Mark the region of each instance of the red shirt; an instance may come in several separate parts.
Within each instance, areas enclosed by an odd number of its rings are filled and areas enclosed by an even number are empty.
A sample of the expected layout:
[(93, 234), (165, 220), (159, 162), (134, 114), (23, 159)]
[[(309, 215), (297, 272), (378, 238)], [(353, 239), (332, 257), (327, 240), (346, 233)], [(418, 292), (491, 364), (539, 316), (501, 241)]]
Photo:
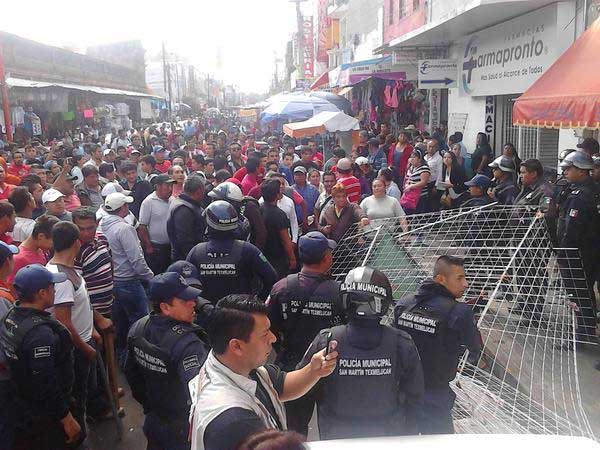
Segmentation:
[(13, 244), (13, 240), (11, 236), (7, 234), (3, 233), (5, 234), (0, 234), (0, 240), (9, 245)]
[(355, 176), (350, 175), (350, 176), (338, 178), (338, 182), (345, 186), (349, 202), (354, 203), (359, 203), (361, 196), (361, 188), (359, 180)]
[(22, 243), (19, 247), (19, 253), (13, 256), (14, 264), (14, 268), (12, 274), (8, 277), (8, 281), (12, 283), (16, 274), (18, 270), (30, 264), (39, 264), (44, 265), (48, 262), (46, 256), (43, 251), (39, 249), (35, 250), (32, 250), (25, 248)]
[(157, 162), (156, 161), (155, 169), (161, 173), (163, 174), (168, 172), (168, 171), (171, 166), (171, 162), (167, 160), (163, 160), (161, 163)]
[(19, 177), (23, 177), (29, 175), (31, 169), (29, 165), (24, 164), (17, 166), (13, 163), (8, 166), (7, 172), (11, 175)]
[(0, 200), (7, 200), (9, 196), (12, 191), (16, 186), (14, 185), (5, 183), (4, 185), (4, 189), (0, 188)]

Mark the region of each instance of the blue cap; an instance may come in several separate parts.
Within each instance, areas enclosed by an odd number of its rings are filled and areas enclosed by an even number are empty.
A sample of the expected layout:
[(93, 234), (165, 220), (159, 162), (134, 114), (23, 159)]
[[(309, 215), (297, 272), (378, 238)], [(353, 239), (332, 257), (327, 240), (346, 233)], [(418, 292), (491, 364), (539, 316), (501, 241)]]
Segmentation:
[(491, 180), (490, 178), (486, 176), (481, 174), (477, 174), (469, 181), (465, 182), (466, 187), (467, 186), (473, 186), (481, 188), (486, 188), (490, 186), (491, 184)]
[(14, 245), (4, 243), (6, 242), (0, 241), (0, 258), (4, 259), (8, 257), (19, 253), (19, 248)]
[(336, 248), (336, 242), (325, 237), (321, 232), (313, 231), (301, 236), (298, 243), (300, 260), (310, 259), (314, 259), (322, 257), (327, 248), (332, 250)]
[(199, 278), (199, 274), (197, 269), (194, 265), (187, 261), (183, 260), (179, 260), (172, 264), (167, 268), (166, 272), (173, 272), (177, 273), (183, 277), (188, 285), (201, 285)]
[(162, 146), (160, 145), (155, 145), (154, 147), (153, 145), (152, 152), (153, 154), (156, 153), (163, 151), (163, 152), (167, 150)]
[(52, 273), (43, 266), (39, 264), (31, 264), (22, 268), (16, 273), (13, 284), (18, 293), (22, 295), (32, 294), (42, 289), (48, 288), (52, 284), (63, 282), (67, 280), (66, 274), (62, 273)]
[(197, 289), (188, 286), (184, 278), (176, 272), (166, 272), (156, 276), (149, 282), (149, 299), (155, 304), (167, 301), (174, 297), (184, 300), (195, 300), (201, 295), (201, 291)]

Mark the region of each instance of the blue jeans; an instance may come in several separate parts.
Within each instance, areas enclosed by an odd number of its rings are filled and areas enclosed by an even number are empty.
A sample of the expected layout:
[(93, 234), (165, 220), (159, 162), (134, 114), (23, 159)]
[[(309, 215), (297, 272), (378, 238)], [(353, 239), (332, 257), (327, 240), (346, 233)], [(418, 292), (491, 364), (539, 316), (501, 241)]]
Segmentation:
[(132, 280), (130, 281), (114, 281), (114, 298), (112, 317), (115, 328), (115, 343), (118, 361), (120, 366), (124, 368), (127, 346), (127, 336), (131, 325), (141, 318), (148, 314), (148, 300), (144, 288), (139, 280)]

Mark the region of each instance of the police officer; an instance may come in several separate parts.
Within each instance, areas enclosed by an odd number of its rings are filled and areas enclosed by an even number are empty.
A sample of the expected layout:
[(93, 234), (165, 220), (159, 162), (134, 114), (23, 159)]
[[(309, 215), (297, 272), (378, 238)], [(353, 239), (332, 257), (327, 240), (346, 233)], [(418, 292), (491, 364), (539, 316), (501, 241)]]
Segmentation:
[(319, 381), (316, 392), (320, 438), (325, 439), (410, 434), (417, 434), (422, 414), (423, 386), (423, 375), (417, 350), (410, 336), (405, 332), (380, 324), (381, 319), (392, 303), (392, 289), (389, 281), (383, 272), (369, 267), (360, 267), (350, 271), (340, 289), (341, 301), (348, 318), (348, 324), (326, 329), (317, 335), (300, 364), (304, 366), (308, 364), (311, 356), (331, 342), (330, 349), (338, 352), (338, 363), (332, 375)]
[[(201, 283), (198, 278), (198, 271), (196, 267), (187, 261), (177, 261), (169, 266), (165, 272), (174, 272), (182, 276), (188, 286), (201, 290)], [(194, 323), (207, 331), (214, 311), (214, 306), (211, 302), (204, 298), (200, 295), (197, 300)]]
[(433, 279), (424, 281), (414, 297), (397, 301), (394, 312), (394, 326), (409, 333), (417, 346), (422, 361), (425, 389), (423, 409), (424, 417), (419, 427), (421, 434), (449, 434), (454, 432), (451, 412), (456, 396), (448, 384), (455, 378), (462, 349), (463, 344), (470, 350), (470, 360), (474, 361), (478, 359), (481, 348), (481, 339), (475, 323), (471, 307), (465, 303), (460, 303), (455, 300), (463, 295), (468, 286), (463, 265), (463, 259), (451, 256), (440, 256), (434, 266)]
[(188, 255), (187, 260), (197, 268), (199, 277), (203, 287), (203, 297), (215, 303), (220, 299), (230, 294), (245, 294), (256, 293), (262, 300), (266, 299), (277, 278), (274, 270), (259, 249), (250, 243), (235, 239), (239, 216), (234, 207), (225, 201), (217, 200), (210, 204), (204, 212), (208, 227), (208, 242), (201, 243), (195, 246)]
[(495, 185), (493, 189), (491, 189), (491, 197), (497, 201), (500, 205), (512, 205), (516, 196), (518, 195), (519, 191), (514, 180), (515, 166), (513, 159), (505, 156), (500, 156), (491, 163), (489, 165), (492, 169), (493, 176), (495, 181)]
[[(329, 276), (333, 259), (332, 252), (336, 245), (335, 241), (327, 239), (321, 232), (313, 231), (299, 238), (299, 256), (303, 266), (301, 272), (290, 275), (275, 284), (267, 301), (271, 328), (280, 343), (278, 351), (278, 363), (283, 370), (292, 371), (301, 359), (309, 345), (320, 330), (340, 324), (342, 320), (342, 313), (339, 297), (339, 283)], [(306, 435), (308, 431), (305, 427), (311, 419), (314, 402), (302, 398), (285, 404), (288, 418), (288, 427)]]
[(174, 261), (185, 259), (191, 249), (197, 244), (205, 240), (206, 224), (204, 217), (204, 210), (201, 204), (205, 191), (205, 179), (199, 175), (192, 174), (185, 181), (183, 187), (183, 191), (176, 199), (175, 197), (169, 206), (169, 216), (167, 220), (167, 231), (171, 246), (171, 259)]
[[(595, 340), (596, 332), (596, 303), (593, 288), (596, 272), (600, 263), (600, 215), (597, 208), (598, 194), (596, 186), (590, 175), (593, 165), (592, 158), (586, 153), (579, 151), (570, 153), (560, 164), (564, 176), (570, 184), (569, 193), (559, 208), (558, 226), (557, 230), (559, 265), (565, 286), (571, 298), (579, 307), (577, 337), (578, 341), (584, 341)], [(574, 261), (578, 259), (581, 254), (582, 269)]]
[(63, 282), (68, 278), (62, 273), (52, 273), (39, 264), (26, 266), (18, 271), (14, 279), (14, 285), (20, 299), (0, 322), (0, 342), (2, 349), (6, 355), (11, 372), (15, 395), (15, 407), (13, 413), (16, 423), (14, 442), (15, 448), (22, 448), (44, 450), (75, 448), (81, 440), (81, 427), (74, 418), (69, 407), (69, 398), (74, 379), (73, 366), (73, 345), (69, 331), (45, 310), (54, 305), (54, 284)]
[(489, 196), (487, 192), (491, 184), (491, 179), (484, 175), (478, 174), (464, 184), (469, 188), (469, 194), (464, 202), (460, 203), (460, 207), (467, 208), (471, 208), (484, 206), (493, 202), (493, 201)]
[(514, 204), (520, 206), (532, 206), (538, 208), (543, 212), (547, 212), (551, 204), (553, 191), (551, 186), (544, 178), (544, 169), (540, 161), (536, 159), (528, 159), (521, 163), (519, 172), (522, 187), (519, 193), (515, 199)]
[(188, 439), (188, 418), (190, 401), (188, 391), (188, 382), (197, 375), (208, 354), (207, 339), (203, 329), (193, 324), (196, 304), (200, 291), (187, 285), (178, 273), (168, 272), (156, 276), (149, 282), (149, 296), (153, 306), (153, 313), (137, 321), (130, 329), (128, 339), (128, 352), (125, 371), (134, 398), (144, 406), (145, 420), (143, 429), (148, 441), (148, 450), (182, 450), (191, 448)]
[[(560, 206), (566, 199), (570, 192), (570, 184), (566, 178), (564, 172), (557, 178), (554, 187), (552, 197), (553, 201), (547, 214), (546, 213), (546, 218), (550, 235), (554, 246), (558, 246), (557, 231), (559, 211)], [(575, 149), (565, 149), (560, 152), (558, 158), (561, 164), (568, 155), (576, 151)]]

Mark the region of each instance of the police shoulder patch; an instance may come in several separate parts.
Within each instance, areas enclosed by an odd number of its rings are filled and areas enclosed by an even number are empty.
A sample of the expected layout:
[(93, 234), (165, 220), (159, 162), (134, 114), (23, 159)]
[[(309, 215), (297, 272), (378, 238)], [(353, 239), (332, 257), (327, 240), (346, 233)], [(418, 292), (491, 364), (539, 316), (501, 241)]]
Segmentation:
[(184, 371), (188, 371), (192, 369), (200, 366), (199, 360), (197, 355), (192, 355), (185, 358), (184, 358), (182, 362)]
[(51, 355), (51, 351), (50, 346), (42, 346), (34, 348), (34, 358), (43, 358), (50, 357)]
[(579, 210), (575, 209), (570, 209), (568, 214), (569, 214), (570, 217), (576, 218), (578, 216), (579, 212)]

